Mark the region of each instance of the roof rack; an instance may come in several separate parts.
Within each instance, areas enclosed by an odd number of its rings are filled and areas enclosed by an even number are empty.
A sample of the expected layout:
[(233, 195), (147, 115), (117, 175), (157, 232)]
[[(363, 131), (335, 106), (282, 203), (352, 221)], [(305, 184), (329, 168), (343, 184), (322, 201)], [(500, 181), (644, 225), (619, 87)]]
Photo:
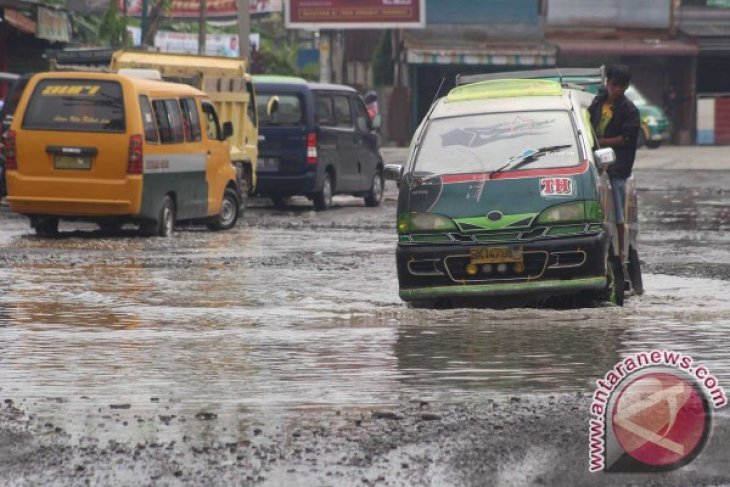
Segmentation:
[[(456, 86), (474, 83), (482, 81), (504, 79), (533, 79), (556, 78), (560, 80), (561, 84), (582, 85), (592, 84), (605, 81), (605, 66), (598, 68), (553, 68), (534, 70), (529, 70), (506, 72), (488, 73), (468, 75), (457, 74), (456, 79)], [(574, 78), (587, 78), (584, 80), (577, 80)], [(564, 78), (572, 78), (569, 80), (563, 81)]]

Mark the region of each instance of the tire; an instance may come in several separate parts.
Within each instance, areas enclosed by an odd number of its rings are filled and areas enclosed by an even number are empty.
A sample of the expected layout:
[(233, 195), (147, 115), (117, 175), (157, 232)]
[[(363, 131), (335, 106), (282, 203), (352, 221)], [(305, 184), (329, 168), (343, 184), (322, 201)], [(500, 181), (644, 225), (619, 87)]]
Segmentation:
[(58, 236), (58, 231), (59, 219), (52, 217), (33, 217), (31, 220), (31, 225), (34, 229), (36, 234), (40, 237), (50, 238)]
[(98, 225), (103, 232), (112, 233), (120, 231), (124, 224), (120, 222), (110, 221), (101, 221), (97, 223)]
[(241, 181), (240, 195), (238, 195), (239, 199), (239, 219), (244, 215), (248, 200), (250, 189), (251, 191), (251, 184), (248, 178), (244, 177)]
[(332, 178), (330, 173), (326, 171), (321, 190), (314, 194), (313, 201), (316, 210), (323, 211), (331, 208), (332, 204), (333, 191)]
[(166, 195), (160, 208), (157, 219), (154, 221), (145, 223), (140, 227), (143, 233), (150, 236), (169, 237), (172, 235), (174, 229), (175, 219), (175, 206), (172, 198), (168, 195)]
[(240, 208), (240, 202), (235, 190), (227, 188), (224, 193), (222, 200), (220, 213), (215, 218), (213, 222), (208, 225), (210, 229), (218, 231), (223, 230), (227, 230), (233, 227), (237, 222), (241, 213)]
[(643, 295), (644, 292), (642, 275), (641, 273), (639, 256), (637, 250), (632, 247), (629, 251), (629, 256), (627, 268), (629, 281), (634, 294), (639, 295)]
[(271, 199), (275, 207), (281, 209), (287, 207), (289, 199), (288, 197), (276, 195), (277, 196), (271, 196)]
[(376, 207), (380, 205), (383, 198), (384, 182), (382, 174), (382, 170), (378, 169), (372, 181), (369, 193), (366, 195), (364, 199), (366, 206), (371, 207)]
[(660, 147), (662, 143), (662, 141), (661, 140), (655, 141), (651, 140), (647, 140), (646, 143), (647, 147), (650, 149), (656, 149)]
[(645, 135), (642, 129), (639, 129), (639, 132), (637, 142), (637, 148), (641, 148), (647, 145), (647, 140)]
[(607, 280), (608, 280), (604, 298), (608, 302), (617, 306), (623, 306), (624, 302), (625, 286), (625, 281), (622, 263), (618, 256), (609, 256), (606, 263)]
[(7, 196), (7, 190), (5, 178), (5, 160), (0, 155), (0, 198)]

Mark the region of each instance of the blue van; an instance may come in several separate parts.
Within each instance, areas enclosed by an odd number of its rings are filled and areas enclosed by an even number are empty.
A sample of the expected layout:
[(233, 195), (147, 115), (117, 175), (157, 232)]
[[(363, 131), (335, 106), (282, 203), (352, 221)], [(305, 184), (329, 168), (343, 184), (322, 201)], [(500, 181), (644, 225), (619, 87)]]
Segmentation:
[(311, 198), (317, 211), (331, 208), (333, 194), (348, 194), (363, 197), (367, 206), (379, 206), (383, 195), (383, 164), (377, 135), (374, 131), (363, 100), (353, 88), (344, 85), (313, 83), (300, 78), (279, 76), (253, 76), (257, 99), (259, 126), (259, 156), (257, 164), (257, 193), (272, 199), (277, 206), (284, 205), (290, 196), (301, 195)]

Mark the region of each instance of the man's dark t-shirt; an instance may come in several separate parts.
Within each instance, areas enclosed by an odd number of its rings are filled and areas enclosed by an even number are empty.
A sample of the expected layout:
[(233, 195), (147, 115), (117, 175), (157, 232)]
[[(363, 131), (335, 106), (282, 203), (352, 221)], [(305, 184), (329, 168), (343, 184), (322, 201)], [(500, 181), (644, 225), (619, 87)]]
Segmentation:
[[(625, 141), (625, 146), (613, 148), (616, 154), (616, 162), (607, 169), (610, 176), (627, 179), (631, 174), (634, 163), (640, 125), (640, 119), (639, 112), (634, 103), (624, 96), (621, 100), (613, 104), (613, 115), (603, 134), (604, 138), (622, 136)], [(592, 125), (596, 130), (601, 119), (602, 107), (607, 98), (605, 91), (595, 97), (589, 109)]]

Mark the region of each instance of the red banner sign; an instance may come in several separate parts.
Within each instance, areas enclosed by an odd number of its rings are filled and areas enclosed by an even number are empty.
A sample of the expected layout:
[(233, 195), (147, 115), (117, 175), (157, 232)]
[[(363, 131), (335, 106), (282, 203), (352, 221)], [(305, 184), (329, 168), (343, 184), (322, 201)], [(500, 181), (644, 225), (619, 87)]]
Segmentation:
[(348, 29), (401, 28), (421, 28), (425, 26), (425, 0), (289, 0), (286, 5), (286, 27), (291, 28)]
[[(219, 18), (231, 18), (237, 16), (237, 5), (236, 0), (207, 0), (207, 17), (212, 19)], [(199, 17), (200, 11), (200, 0), (173, 0), (170, 10), (166, 15), (175, 18), (195, 18)], [(257, 14), (277, 12), (281, 12), (282, 8), (282, 0), (249, 0), (249, 10), (250, 14)], [(124, 3), (127, 2), (127, 15), (138, 17), (141, 16), (142, 0), (118, 0), (120, 11), (124, 13)], [(149, 5), (154, 3), (150, 0)]]

